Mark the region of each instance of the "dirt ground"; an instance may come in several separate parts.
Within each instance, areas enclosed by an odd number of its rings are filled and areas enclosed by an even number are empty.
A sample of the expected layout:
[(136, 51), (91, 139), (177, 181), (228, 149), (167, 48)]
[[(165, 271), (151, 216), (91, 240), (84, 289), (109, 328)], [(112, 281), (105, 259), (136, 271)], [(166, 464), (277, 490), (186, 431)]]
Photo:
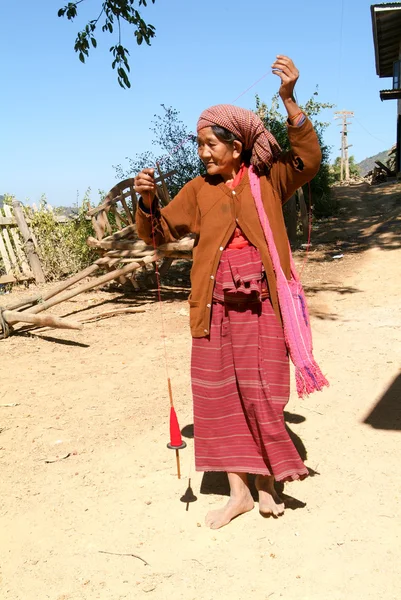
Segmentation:
[[(0, 463), (1, 467), (0, 516), (0, 598), (6, 600), (109, 600), (134, 599), (215, 600), (219, 599), (292, 600), (398, 600), (400, 595), (401, 475), (399, 463), (401, 420), (401, 300), (401, 184), (388, 184), (370, 188), (366, 185), (337, 189), (341, 207), (338, 216), (320, 223), (312, 233), (312, 246), (305, 264), (303, 251), (296, 252), (309, 298), (313, 324), (315, 353), (332, 386), (301, 401), (293, 393), (287, 409), (287, 422), (313, 476), (285, 486), (286, 514), (278, 519), (263, 519), (256, 508), (219, 531), (206, 529), (203, 518), (209, 507), (226, 501), (227, 485), (223, 476), (194, 472), (189, 364), (191, 343), (188, 325), (187, 280), (183, 275), (165, 293), (163, 307), (169, 375), (172, 381), (176, 410), (189, 447), (181, 452), (182, 480), (177, 480), (174, 453), (167, 449), (169, 408), (159, 307), (152, 292), (124, 295), (117, 291), (103, 290), (82, 295), (51, 312), (77, 319), (118, 306), (144, 306), (147, 311), (86, 324), (83, 331), (47, 330), (18, 333), (0, 343)], [(181, 501), (190, 477), (197, 501), (187, 505)], [(16, 290), (0, 299), (3, 306), (35, 290)]]

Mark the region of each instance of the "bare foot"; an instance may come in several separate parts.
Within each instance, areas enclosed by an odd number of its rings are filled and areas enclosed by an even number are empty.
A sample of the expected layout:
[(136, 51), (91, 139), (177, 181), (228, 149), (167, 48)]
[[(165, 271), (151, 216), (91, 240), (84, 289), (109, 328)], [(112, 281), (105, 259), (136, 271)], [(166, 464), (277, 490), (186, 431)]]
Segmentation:
[(272, 515), (277, 517), (283, 514), (285, 508), (283, 500), (278, 495), (274, 487), (274, 476), (265, 476), (257, 475), (255, 483), (259, 496), (259, 512), (265, 516)]
[(228, 502), (223, 508), (207, 512), (205, 521), (206, 525), (212, 529), (218, 529), (228, 524), (231, 520), (240, 515), (253, 509), (254, 503), (251, 495), (248, 490), (244, 495), (231, 497)]

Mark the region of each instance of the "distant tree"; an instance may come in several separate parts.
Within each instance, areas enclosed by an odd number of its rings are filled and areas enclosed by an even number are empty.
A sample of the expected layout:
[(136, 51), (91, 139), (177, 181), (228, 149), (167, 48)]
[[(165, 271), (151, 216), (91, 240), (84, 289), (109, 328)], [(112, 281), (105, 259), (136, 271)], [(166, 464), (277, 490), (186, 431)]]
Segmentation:
[(160, 167), (164, 173), (174, 170), (178, 172), (167, 179), (167, 184), (171, 197), (175, 196), (185, 183), (205, 172), (203, 164), (198, 157), (196, 135), (190, 131), (179, 118), (179, 112), (175, 109), (161, 104), (163, 111), (162, 115), (155, 115), (150, 130), (153, 134), (152, 145), (157, 147), (157, 153), (146, 151), (137, 155), (133, 158), (128, 158), (129, 168), (125, 171), (121, 164), (114, 166), (118, 179), (125, 179), (137, 174), (142, 168), (156, 167), (156, 161), (160, 161)]
[[(320, 120), (319, 115), (323, 110), (332, 108), (335, 105), (328, 103), (322, 103), (317, 100), (318, 92), (318, 88), (304, 105), (299, 106), (311, 120), (313, 124), (319, 140), (322, 152), (322, 163), (319, 171), (311, 183), (311, 190), (314, 214), (318, 217), (329, 216), (335, 211), (335, 206), (330, 189), (331, 184), (329, 159), (330, 147), (325, 143), (323, 134), (329, 123)], [(287, 131), (287, 116), (280, 113), (280, 105), (278, 93), (272, 99), (270, 106), (263, 102), (256, 95), (256, 107), (255, 111), (265, 124), (266, 128), (270, 130), (275, 137), (284, 151), (289, 150), (289, 141)], [(308, 197), (308, 189), (305, 190), (306, 197)]]
[[(84, 63), (89, 54), (89, 49), (97, 47), (97, 40), (95, 36), (97, 27), (101, 25), (101, 31), (112, 34), (117, 26), (118, 41), (115, 45), (111, 46), (110, 51), (113, 55), (112, 68), (117, 70), (117, 77), (119, 85), (123, 88), (131, 87), (128, 74), (130, 70), (128, 57), (130, 52), (122, 45), (121, 32), (121, 23), (125, 22), (133, 26), (137, 44), (141, 45), (143, 41), (150, 46), (150, 41), (155, 35), (155, 29), (152, 24), (147, 24), (142, 18), (136, 7), (147, 6), (147, 0), (96, 0), (97, 6), (97, 17), (89, 21), (84, 28), (77, 35), (75, 42), (74, 49), (78, 54), (80, 61)], [(59, 9), (58, 16), (73, 21), (78, 15), (78, 6), (86, 0), (76, 0)], [(154, 4), (156, 0), (149, 0)]]
[[(334, 162), (330, 167), (331, 175), (334, 181), (340, 181), (341, 177), (341, 158), (337, 157)], [(354, 156), (349, 156), (349, 173), (351, 178), (360, 176), (360, 171), (359, 167), (355, 162)], [(344, 170), (343, 176), (345, 179), (345, 168)]]

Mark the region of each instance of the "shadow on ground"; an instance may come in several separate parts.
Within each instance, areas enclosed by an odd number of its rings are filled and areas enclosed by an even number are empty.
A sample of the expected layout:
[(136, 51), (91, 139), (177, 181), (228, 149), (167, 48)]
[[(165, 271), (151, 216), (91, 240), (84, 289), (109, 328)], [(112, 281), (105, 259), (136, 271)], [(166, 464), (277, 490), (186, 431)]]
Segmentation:
[[(230, 496), (230, 489), (226, 472), (204, 472), (199, 493), (207, 495), (211, 494), (225, 496)], [(306, 417), (294, 413), (290, 413), (285, 411), (284, 415), (286, 422), (286, 428), (299, 454), (304, 462), (307, 458), (307, 453), (305, 445), (299, 436), (289, 428), (287, 423), (298, 424), (304, 422)], [(284, 493), (285, 484), (278, 482), (276, 485), (276, 489), (283, 499), (286, 508), (293, 510), (307, 506), (304, 502)], [(251, 474), (248, 478), (251, 491), (254, 498), (257, 502), (258, 497), (255, 485), (255, 475)], [(194, 438), (193, 424), (185, 426), (181, 431), (183, 436), (189, 438)], [(308, 468), (310, 476), (318, 475), (318, 473)]]
[(39, 340), (37, 339), (43, 340), (61, 345), (75, 347), (85, 348), (89, 348), (91, 345), (84, 343), (66, 339), (58, 338), (41, 334), (43, 333), (37, 334), (33, 333), (29, 330), (17, 330), (12, 334), (18, 337), (22, 337), (34, 339)]
[(379, 400), (376, 405), (363, 422), (376, 429), (401, 431), (401, 374), (399, 374), (393, 381), (387, 390)]
[(337, 215), (316, 222), (312, 232), (312, 249), (319, 248), (320, 252), (310, 252), (308, 258), (312, 262), (320, 262), (331, 259), (339, 253), (350, 254), (360, 253), (372, 247), (378, 247), (383, 250), (391, 250), (401, 247), (401, 183), (394, 181), (374, 186), (364, 183), (357, 185), (333, 187), (332, 192), (338, 204), (338, 211)]

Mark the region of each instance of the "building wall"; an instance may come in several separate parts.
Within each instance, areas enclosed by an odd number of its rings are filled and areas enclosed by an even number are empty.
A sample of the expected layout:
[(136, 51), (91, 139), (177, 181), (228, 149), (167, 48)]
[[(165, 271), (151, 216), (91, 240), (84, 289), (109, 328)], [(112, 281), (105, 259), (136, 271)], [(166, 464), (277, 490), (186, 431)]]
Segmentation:
[[(397, 125), (396, 129), (397, 141), (396, 139), (397, 146), (396, 161), (396, 165), (397, 177), (401, 179), (401, 99), (397, 99)], [(400, 39), (399, 52), (399, 58), (401, 61), (401, 41)]]
[[(397, 114), (398, 116), (401, 115), (401, 99), (398, 99), (397, 101), (398, 107)], [(401, 40), (400, 38), (399, 51), (399, 60), (401, 60)]]

